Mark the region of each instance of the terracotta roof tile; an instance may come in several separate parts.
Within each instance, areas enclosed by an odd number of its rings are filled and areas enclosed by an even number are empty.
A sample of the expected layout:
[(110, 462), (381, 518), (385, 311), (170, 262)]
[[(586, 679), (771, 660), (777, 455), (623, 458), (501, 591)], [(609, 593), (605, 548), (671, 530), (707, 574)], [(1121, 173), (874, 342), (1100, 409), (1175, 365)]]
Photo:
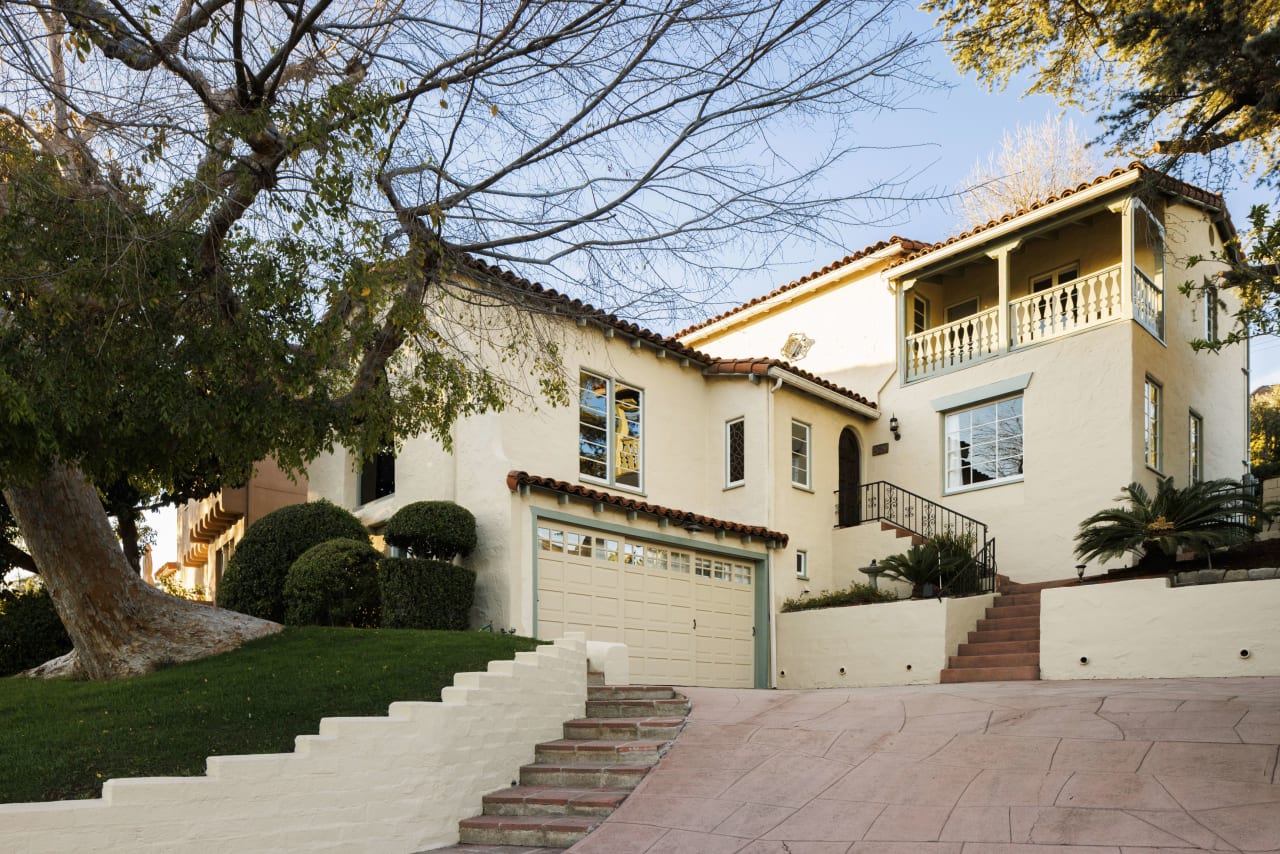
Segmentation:
[(889, 266), (895, 267), (924, 256), (1052, 204), (1126, 174), (1136, 171), (1144, 174), (1161, 188), (1207, 205), (1225, 210), (1225, 201), (1221, 195), (1207, 191), (1134, 161), (1126, 167), (1118, 167), (1105, 174), (1071, 188), (1065, 188), (1046, 198), (990, 221), (933, 244), (922, 244), (916, 251), (894, 260)]
[(683, 357), (702, 363), (710, 361), (711, 356), (684, 345), (674, 337), (667, 337), (606, 312), (580, 300), (571, 298), (555, 290), (523, 278), (512, 272), (473, 257), (463, 257), (462, 264), (476, 273), (526, 294), (543, 303), (554, 313), (561, 313), (576, 318), (588, 318), (606, 327), (612, 328)]
[(713, 375), (739, 374), (765, 376), (771, 368), (779, 368), (866, 406), (876, 409), (877, 405), (861, 395), (812, 373), (799, 368), (781, 359), (768, 358), (722, 359), (716, 358), (704, 370), (704, 374)]
[(892, 236), (887, 240), (878, 242), (848, 255), (804, 276), (765, 294), (715, 316), (685, 328), (674, 334), (677, 339), (765, 302), (865, 257), (894, 245), (898, 245), (908, 252), (927, 246), (927, 243), (897, 236)]
[(525, 485), (617, 508), (623, 511), (632, 511), (670, 520), (679, 525), (696, 524), (704, 528), (777, 541), (783, 547), (790, 540), (787, 534), (770, 530), (764, 527), (723, 520), (687, 511), (670, 508), (622, 496), (551, 478), (531, 475), (526, 472), (513, 470), (506, 477), (508, 488), (513, 492)]

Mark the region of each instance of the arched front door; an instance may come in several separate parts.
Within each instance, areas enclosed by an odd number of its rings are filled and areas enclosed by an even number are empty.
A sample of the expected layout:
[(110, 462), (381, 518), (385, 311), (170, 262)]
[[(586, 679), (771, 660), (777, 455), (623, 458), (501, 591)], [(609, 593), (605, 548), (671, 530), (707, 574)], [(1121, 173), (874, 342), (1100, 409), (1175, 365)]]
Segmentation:
[(861, 485), (860, 470), (860, 449), (858, 440), (853, 430), (847, 427), (842, 430), (839, 440), (838, 455), (838, 487), (839, 491), (838, 510), (839, 527), (850, 527), (860, 524), (860, 489)]

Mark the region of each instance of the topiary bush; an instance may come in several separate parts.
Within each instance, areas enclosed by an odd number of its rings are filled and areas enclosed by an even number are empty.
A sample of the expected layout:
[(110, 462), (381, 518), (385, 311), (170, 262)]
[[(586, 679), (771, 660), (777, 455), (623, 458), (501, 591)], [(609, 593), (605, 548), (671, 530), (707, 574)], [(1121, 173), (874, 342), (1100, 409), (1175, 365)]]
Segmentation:
[(446, 630), (466, 630), (469, 624), (469, 612), (474, 600), (475, 572), (443, 561), (412, 558), (383, 558), (379, 568), (383, 627)]
[(475, 546), (477, 541), (475, 517), (465, 508), (450, 501), (423, 501), (409, 504), (398, 510), (387, 522), (383, 533), (387, 544), (406, 550), (411, 557), (449, 561), (458, 555), (467, 555)]
[(368, 543), (350, 539), (333, 539), (308, 549), (289, 567), (283, 592), (286, 607), (285, 622), (289, 625), (307, 625), (369, 628), (378, 626), (380, 614), (380, 593), (378, 581), (378, 564), (382, 555)]
[(11, 588), (0, 588), (0, 676), (7, 676), (23, 671), (70, 652), (73, 645), (60, 620), (48, 591), (36, 580)]
[(368, 532), (354, 515), (326, 500), (287, 506), (265, 516), (250, 527), (228, 563), (217, 592), (217, 603), (220, 607), (279, 622), (285, 619), (284, 586), (288, 570), (295, 560), (311, 547), (332, 539), (350, 539), (368, 543)]

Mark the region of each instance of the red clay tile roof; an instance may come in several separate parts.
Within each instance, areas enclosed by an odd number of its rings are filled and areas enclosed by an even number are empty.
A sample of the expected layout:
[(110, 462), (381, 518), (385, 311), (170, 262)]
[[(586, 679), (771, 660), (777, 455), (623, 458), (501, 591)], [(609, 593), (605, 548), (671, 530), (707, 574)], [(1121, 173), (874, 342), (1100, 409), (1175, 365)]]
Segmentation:
[(523, 486), (538, 488), (617, 508), (623, 511), (632, 511), (670, 520), (680, 526), (696, 523), (706, 529), (720, 530), (741, 535), (776, 541), (784, 548), (789, 539), (788, 534), (772, 531), (763, 527), (728, 521), (654, 504), (589, 488), (552, 478), (531, 475), (526, 472), (514, 470), (508, 473), (506, 480), (509, 489), (514, 492)]
[(673, 337), (664, 336), (608, 313), (580, 300), (571, 298), (555, 290), (523, 278), (514, 273), (473, 257), (463, 257), (464, 266), (486, 278), (500, 282), (505, 286), (524, 293), (545, 306), (544, 310), (576, 318), (589, 318), (604, 326), (613, 328), (635, 338), (641, 339), (683, 357), (702, 363), (710, 362), (713, 357), (684, 345)]
[(802, 369), (798, 368), (783, 360), (771, 358), (749, 358), (745, 359), (715, 359), (703, 370), (706, 375), (741, 374), (763, 376), (772, 368), (779, 368), (868, 407), (877, 408), (876, 404), (850, 390)]
[[(1105, 174), (1072, 188), (1066, 188), (1031, 205), (1003, 215), (997, 220), (992, 220), (934, 244), (923, 244), (912, 253), (895, 259), (889, 266), (895, 267), (942, 249), (948, 246), (1064, 199), (1134, 171), (1141, 173), (1158, 188), (1186, 197), (1199, 203), (1226, 211), (1225, 201), (1221, 195), (1204, 190), (1135, 161), (1124, 167), (1118, 167)], [(1235, 232), (1228, 218), (1227, 228)]]
[(930, 245), (923, 242), (892, 235), (887, 241), (880, 241), (846, 256), (783, 286), (715, 316), (685, 328), (676, 333), (674, 337), (681, 338), (686, 335), (765, 302), (849, 264), (894, 245), (899, 245), (907, 252)]

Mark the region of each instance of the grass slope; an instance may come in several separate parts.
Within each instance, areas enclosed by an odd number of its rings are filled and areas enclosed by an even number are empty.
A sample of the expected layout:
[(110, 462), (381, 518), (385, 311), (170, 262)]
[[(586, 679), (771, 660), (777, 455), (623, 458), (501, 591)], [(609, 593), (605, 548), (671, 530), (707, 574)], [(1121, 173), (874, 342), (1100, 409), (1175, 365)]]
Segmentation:
[(107, 682), (0, 678), (0, 803), (99, 797), (102, 783), (112, 777), (203, 775), (206, 755), (291, 752), (298, 734), (316, 733), (322, 716), (385, 715), (389, 704), (398, 700), (437, 700), (456, 672), (483, 670), (489, 660), (512, 658), (517, 651), (536, 648), (532, 639), (484, 633), (312, 628), (288, 628), (279, 635), (252, 642), (233, 652), (130, 679)]

